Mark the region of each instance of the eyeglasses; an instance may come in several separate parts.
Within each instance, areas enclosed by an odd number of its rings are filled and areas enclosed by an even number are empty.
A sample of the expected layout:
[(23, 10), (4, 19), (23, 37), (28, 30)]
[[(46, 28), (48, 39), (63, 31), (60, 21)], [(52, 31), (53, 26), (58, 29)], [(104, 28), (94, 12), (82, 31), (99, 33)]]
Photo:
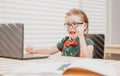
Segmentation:
[(63, 24), (68, 28), (72, 26), (73, 28), (77, 28), (78, 26), (83, 25), (84, 22), (80, 22), (82, 23), (73, 23), (71, 24), (67, 23)]

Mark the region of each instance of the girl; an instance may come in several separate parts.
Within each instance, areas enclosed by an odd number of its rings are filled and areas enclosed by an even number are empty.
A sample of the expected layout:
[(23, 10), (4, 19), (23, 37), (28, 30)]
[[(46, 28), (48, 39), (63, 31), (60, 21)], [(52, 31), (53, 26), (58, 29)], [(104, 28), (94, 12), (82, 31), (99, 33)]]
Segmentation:
[(79, 57), (90, 58), (94, 57), (92, 56), (94, 48), (94, 43), (91, 39), (87, 38), (88, 26), (89, 24), (87, 16), (82, 10), (78, 9), (74, 9), (76, 8), (72, 9), (66, 13), (65, 20), (65, 24), (64, 24), (66, 28), (66, 30), (69, 36), (66, 36), (58, 42), (56, 46), (55, 46), (50, 49), (42, 49), (36, 50), (31, 47), (26, 47), (25, 51), (26, 50), (29, 54), (49, 54), (51, 55), (56, 53), (60, 51), (61, 51), (63, 56), (70, 56)]

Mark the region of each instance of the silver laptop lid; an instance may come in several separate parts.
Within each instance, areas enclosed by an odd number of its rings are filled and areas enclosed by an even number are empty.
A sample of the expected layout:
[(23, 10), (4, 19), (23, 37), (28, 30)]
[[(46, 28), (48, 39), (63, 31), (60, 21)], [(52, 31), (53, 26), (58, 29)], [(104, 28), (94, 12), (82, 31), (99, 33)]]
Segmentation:
[(20, 58), (20, 60), (23, 56), (23, 49), (24, 35), (24, 28), (23, 24), (19, 23), (14, 23), (16, 24), (10, 23), (6, 24), (0, 24), (0, 56), (5, 57), (16, 58)]

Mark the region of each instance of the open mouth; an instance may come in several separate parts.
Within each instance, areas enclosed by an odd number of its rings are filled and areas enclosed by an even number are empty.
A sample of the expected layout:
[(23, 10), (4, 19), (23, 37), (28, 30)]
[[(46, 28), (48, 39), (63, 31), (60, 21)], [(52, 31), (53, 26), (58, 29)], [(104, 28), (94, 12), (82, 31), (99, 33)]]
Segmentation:
[(70, 31), (71, 36), (72, 35), (75, 35), (77, 33), (74, 31)]

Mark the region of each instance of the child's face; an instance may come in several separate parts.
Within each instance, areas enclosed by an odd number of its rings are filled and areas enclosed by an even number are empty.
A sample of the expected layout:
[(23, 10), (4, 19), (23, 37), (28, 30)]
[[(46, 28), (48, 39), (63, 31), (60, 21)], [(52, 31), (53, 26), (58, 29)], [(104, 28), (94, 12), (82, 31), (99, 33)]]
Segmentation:
[(69, 35), (72, 39), (76, 39), (77, 38), (79, 33), (82, 33), (78, 31), (83, 30), (83, 33), (86, 28), (85, 24), (86, 23), (82, 21), (80, 17), (81, 16), (75, 15), (70, 15), (72, 16), (67, 16), (66, 19), (65, 23), (66, 29)]

